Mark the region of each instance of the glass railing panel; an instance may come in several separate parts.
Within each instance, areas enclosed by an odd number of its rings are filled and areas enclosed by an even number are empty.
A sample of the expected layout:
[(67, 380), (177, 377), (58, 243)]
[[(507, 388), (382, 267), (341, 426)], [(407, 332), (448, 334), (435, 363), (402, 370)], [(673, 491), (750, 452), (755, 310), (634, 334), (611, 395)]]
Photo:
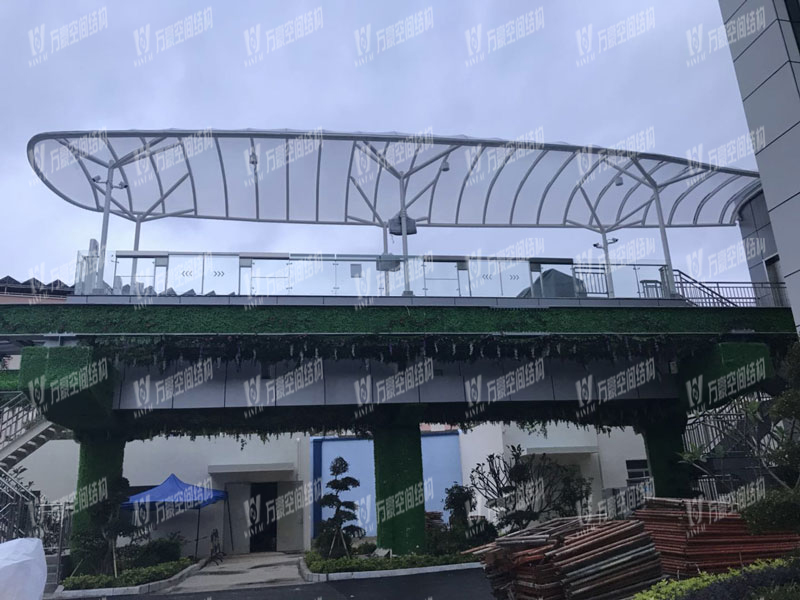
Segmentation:
[(576, 298), (576, 288), (578, 297), (587, 297), (585, 285), (573, 272), (572, 265), (539, 263), (540, 272), (532, 272), (533, 284), (533, 297), (554, 298)]
[(501, 284), (501, 296), (513, 298), (529, 296), (531, 284), (530, 269), (530, 263), (526, 260), (497, 260), (498, 268)]
[[(617, 292), (617, 297), (656, 298), (665, 298), (669, 297), (669, 292), (664, 287), (662, 273), (664, 265), (628, 265), (624, 270), (620, 268), (620, 273), (633, 273), (635, 277), (636, 290), (627, 287)], [(614, 271), (615, 281), (615, 288), (617, 279), (621, 281), (627, 281), (618, 276)]]
[[(150, 295), (150, 294), (157, 293), (159, 288), (156, 284), (156, 278), (155, 259), (151, 257), (120, 257), (116, 257), (115, 274), (114, 278), (119, 280), (121, 288), (118, 292), (125, 295), (135, 295), (139, 293)], [(163, 291), (163, 280), (161, 288)]]
[(206, 255), (203, 265), (202, 288), (202, 293), (206, 295), (212, 292), (216, 295), (227, 295), (236, 294), (238, 290), (238, 273), (239, 257), (226, 255)]
[(452, 261), (442, 262), (440, 261), (425, 261), (422, 265), (422, 271), (423, 277), (421, 282), (414, 281), (423, 285), (411, 287), (415, 291), (415, 295), (420, 288), (420, 295), (435, 297), (455, 297), (467, 295), (464, 290), (460, 290), (460, 283), (458, 273), (458, 261)]
[(182, 295), (188, 292), (192, 292), (197, 295), (202, 295), (204, 266), (206, 255), (202, 254), (169, 254), (169, 260), (167, 278), (167, 292)]
[(292, 295), (291, 274), (292, 270), (291, 265), (292, 261), (284, 258), (278, 259), (266, 258), (266, 259), (253, 259), (249, 280), (250, 285), (248, 295), (261, 296)]
[(501, 297), (501, 281), (498, 261), (479, 258), (470, 257), (468, 264), (468, 270), (471, 293), (472, 297)]

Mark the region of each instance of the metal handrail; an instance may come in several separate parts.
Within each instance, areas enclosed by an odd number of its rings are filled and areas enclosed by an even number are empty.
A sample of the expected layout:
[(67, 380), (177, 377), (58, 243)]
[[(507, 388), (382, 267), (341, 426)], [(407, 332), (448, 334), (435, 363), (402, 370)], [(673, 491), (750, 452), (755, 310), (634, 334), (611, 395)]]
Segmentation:
[(0, 452), (11, 443), (23, 435), (34, 426), (46, 420), (44, 416), (28, 399), (24, 394), (20, 392), (0, 405)]

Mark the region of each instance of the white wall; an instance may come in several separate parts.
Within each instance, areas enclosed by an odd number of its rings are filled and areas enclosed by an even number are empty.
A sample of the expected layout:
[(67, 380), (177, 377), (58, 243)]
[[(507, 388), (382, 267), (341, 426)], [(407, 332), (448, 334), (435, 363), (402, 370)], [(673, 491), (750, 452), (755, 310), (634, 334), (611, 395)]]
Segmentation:
[(20, 462), (19, 466), (28, 469), (22, 476), (23, 482), (33, 481), (33, 489), (41, 491), (48, 499), (54, 501), (68, 496), (76, 491), (79, 456), (79, 444), (72, 440), (51, 440)]
[[(470, 472), (478, 464), (484, 462), (490, 453), (503, 454), (503, 425), (491, 423), (484, 423), (466, 432), (461, 432), (459, 436), (459, 442), (461, 457), (462, 484), (467, 485), (470, 481)], [(471, 513), (473, 515), (486, 517), (490, 519), (494, 519), (494, 512), (487, 508), (484, 504), (483, 498), (478, 494), (476, 498), (477, 502), (476, 510)]]
[(627, 473), (626, 460), (646, 460), (646, 452), (643, 437), (633, 431), (632, 426), (622, 428), (614, 428), (609, 434), (599, 433), (597, 436), (601, 466), (603, 476), (604, 488), (622, 488), (627, 486)]
[[(221, 502), (201, 509), (199, 555), (206, 555), (210, 549), (209, 535), (215, 527), (222, 537), (226, 552), (231, 552), (229, 535), (233, 535), (234, 552), (249, 552), (249, 541), (243, 536), (248, 524), (243, 505), (250, 495), (250, 481), (287, 481), (298, 480), (302, 483), (310, 480), (310, 447), (308, 435), (283, 434), (264, 442), (253, 435), (243, 448), (237, 439), (226, 435), (214, 438), (160, 437), (145, 441), (134, 441), (126, 444), (122, 475), (134, 486), (156, 486), (173, 473), (186, 483), (201, 484), (209, 477), (209, 465), (234, 465), (241, 464), (264, 465), (283, 463), (291, 465), (291, 471), (278, 474), (268, 471), (214, 475), (211, 482), (215, 489), (227, 489), (230, 496), (230, 521), (225, 503)], [(75, 492), (78, 471), (79, 445), (74, 440), (54, 440), (47, 443), (20, 463), (28, 470), (23, 475), (23, 481), (33, 481), (33, 489), (39, 490), (53, 501)], [(289, 552), (310, 548), (310, 507), (305, 508), (278, 521), (278, 549)], [(184, 553), (193, 554), (197, 523), (197, 510), (190, 510), (159, 525), (153, 532), (152, 538), (165, 537), (172, 532), (178, 532), (189, 541), (184, 547)], [(293, 483), (279, 484), (279, 493), (284, 493), (297, 484)]]

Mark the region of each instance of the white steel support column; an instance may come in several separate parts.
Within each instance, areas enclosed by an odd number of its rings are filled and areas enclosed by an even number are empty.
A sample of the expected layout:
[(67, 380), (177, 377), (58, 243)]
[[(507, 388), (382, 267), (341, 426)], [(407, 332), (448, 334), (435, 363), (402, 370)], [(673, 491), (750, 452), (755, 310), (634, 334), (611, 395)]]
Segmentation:
[(671, 256), (670, 251), (667, 234), (665, 226), (662, 206), (660, 200), (659, 190), (657, 185), (652, 186), (655, 199), (656, 210), (666, 266), (667, 287), (669, 292), (669, 297), (672, 298), (676, 293), (675, 282)]
[[(383, 254), (388, 256), (388, 224), (384, 224), (382, 229), (383, 231)], [(390, 275), (389, 271), (384, 271), (385, 289), (385, 296), (390, 296)]]
[[(136, 220), (135, 231), (133, 249), (135, 252), (139, 250), (140, 230), (141, 221), (138, 219)], [(136, 274), (138, 261), (138, 257), (134, 257), (132, 261), (131, 276), (131, 294), (133, 291), (133, 287), (136, 283)]]
[(106, 255), (106, 248), (107, 244), (110, 209), (111, 194), (113, 185), (113, 168), (109, 168), (105, 185), (105, 192), (104, 207), (100, 245), (97, 272), (97, 280), (95, 284), (96, 289), (100, 289), (105, 290), (104, 283), (104, 271)]
[(674, 274), (663, 212), (659, 191), (659, 186), (649, 173), (644, 169), (636, 158), (632, 158), (633, 162), (646, 180), (653, 192), (656, 211), (664, 256), (666, 272), (666, 284), (671, 299), (676, 293)]
[(605, 273), (607, 285), (608, 298), (615, 298), (615, 294), (611, 269), (611, 265), (609, 251), (609, 245), (605, 228), (601, 230), (602, 242), (605, 264)]
[(403, 253), (404, 275), (404, 296), (411, 296), (413, 293), (410, 288), (410, 282), (408, 258), (407, 222), (407, 217), (405, 200), (406, 192), (404, 174), (401, 172), (398, 179), (400, 192), (400, 202), (401, 206), (400, 215)]

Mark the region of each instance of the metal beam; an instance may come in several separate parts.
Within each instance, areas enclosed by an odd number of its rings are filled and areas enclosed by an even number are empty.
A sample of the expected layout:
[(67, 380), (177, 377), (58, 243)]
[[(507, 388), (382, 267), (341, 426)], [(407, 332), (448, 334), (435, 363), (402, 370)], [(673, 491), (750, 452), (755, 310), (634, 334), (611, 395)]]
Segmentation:
[(507, 154), (501, 165), (497, 170), (488, 187), (484, 206), (482, 222), (485, 224), (486, 220), (486, 216), (491, 193), (495, 184), (497, 179), (501, 173), (507, 163), (515, 153), (517, 149), (512, 149), (510, 153)]

